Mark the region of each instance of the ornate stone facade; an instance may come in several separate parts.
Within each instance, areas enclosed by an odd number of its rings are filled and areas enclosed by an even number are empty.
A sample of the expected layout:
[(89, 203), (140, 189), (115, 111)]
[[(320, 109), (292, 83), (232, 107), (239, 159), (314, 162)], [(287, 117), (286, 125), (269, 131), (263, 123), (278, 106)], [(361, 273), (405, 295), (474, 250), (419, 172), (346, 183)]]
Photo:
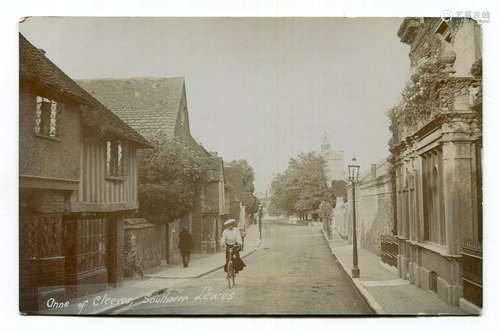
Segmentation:
[[(480, 249), (482, 240), (481, 185), (482, 118), (481, 99), (481, 51), (480, 28), (472, 19), (453, 19), (447, 22), (437, 18), (405, 18), (398, 32), (401, 41), (411, 46), (409, 55), (411, 64), (410, 79), (403, 91), (401, 102), (390, 111), (392, 137), (389, 143), (392, 156), (392, 171), (394, 188), (395, 222), (394, 226), (399, 246), (398, 265), (400, 277), (406, 279), (420, 287), (434, 291), (443, 300), (451, 304), (471, 307), (482, 306), (477, 294), (482, 282), (475, 277), (474, 288), (475, 297), (463, 298), (467, 280), (464, 262), (464, 243), (471, 242), (473, 247)], [(474, 271), (480, 273), (480, 266)]]

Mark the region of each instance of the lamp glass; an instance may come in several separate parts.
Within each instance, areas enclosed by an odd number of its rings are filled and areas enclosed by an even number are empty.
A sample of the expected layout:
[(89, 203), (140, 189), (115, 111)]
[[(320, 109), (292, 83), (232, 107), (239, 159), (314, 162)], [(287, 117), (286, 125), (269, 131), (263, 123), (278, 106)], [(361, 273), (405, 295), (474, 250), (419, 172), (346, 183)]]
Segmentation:
[(349, 180), (352, 181), (357, 181), (359, 176), (359, 172), (360, 166), (357, 161), (356, 158), (353, 158), (351, 162), (350, 162), (348, 166), (348, 170)]

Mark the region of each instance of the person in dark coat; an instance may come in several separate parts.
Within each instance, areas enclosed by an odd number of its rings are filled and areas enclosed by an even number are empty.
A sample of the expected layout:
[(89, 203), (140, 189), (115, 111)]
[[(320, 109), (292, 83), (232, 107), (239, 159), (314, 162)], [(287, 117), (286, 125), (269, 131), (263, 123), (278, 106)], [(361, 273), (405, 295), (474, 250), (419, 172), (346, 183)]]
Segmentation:
[(187, 268), (190, 260), (191, 250), (192, 252), (193, 244), (192, 237), (187, 228), (188, 227), (184, 227), (179, 235), (179, 239), (178, 248), (180, 249), (182, 257), (183, 265), (184, 268)]

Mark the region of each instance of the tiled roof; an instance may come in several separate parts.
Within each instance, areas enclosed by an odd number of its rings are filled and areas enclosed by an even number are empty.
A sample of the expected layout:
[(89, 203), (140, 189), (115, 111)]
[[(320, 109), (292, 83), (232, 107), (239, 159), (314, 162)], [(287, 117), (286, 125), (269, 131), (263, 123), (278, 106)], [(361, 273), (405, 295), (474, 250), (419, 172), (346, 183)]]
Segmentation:
[(148, 137), (153, 137), (160, 133), (165, 134), (169, 139), (173, 138), (184, 89), (184, 78), (179, 77), (175, 78), (146, 78), (112, 79), (82, 80), (78, 82), (83, 88), (103, 102), (104, 105), (109, 108), (132, 127)]
[(150, 143), (143, 137), (125, 123), (118, 117), (82, 88), (51, 61), (38, 49), (34, 46), (21, 34), (19, 34), (19, 45), (20, 67), (19, 72), (21, 80), (29, 81), (43, 88), (51, 90), (56, 93), (63, 94), (81, 103), (87, 104), (90, 107), (82, 109), (82, 118), (85, 124), (92, 126), (97, 127), (103, 131), (133, 141), (143, 147), (149, 147)]

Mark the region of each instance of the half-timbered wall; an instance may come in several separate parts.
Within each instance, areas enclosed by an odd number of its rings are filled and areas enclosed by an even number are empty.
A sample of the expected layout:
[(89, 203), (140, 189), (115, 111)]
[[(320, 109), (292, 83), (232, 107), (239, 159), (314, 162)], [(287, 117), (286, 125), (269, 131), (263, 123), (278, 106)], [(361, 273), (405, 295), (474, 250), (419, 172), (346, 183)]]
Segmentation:
[(137, 195), (137, 180), (136, 157), (136, 150), (134, 146), (124, 141), (121, 141), (123, 169), (122, 175), (118, 176), (110, 176), (106, 170), (106, 140), (88, 136), (83, 138), (81, 145), (81, 169), (79, 190), (72, 200), (72, 212), (82, 211), (93, 212), (109, 212), (121, 210), (134, 209), (138, 208)]

